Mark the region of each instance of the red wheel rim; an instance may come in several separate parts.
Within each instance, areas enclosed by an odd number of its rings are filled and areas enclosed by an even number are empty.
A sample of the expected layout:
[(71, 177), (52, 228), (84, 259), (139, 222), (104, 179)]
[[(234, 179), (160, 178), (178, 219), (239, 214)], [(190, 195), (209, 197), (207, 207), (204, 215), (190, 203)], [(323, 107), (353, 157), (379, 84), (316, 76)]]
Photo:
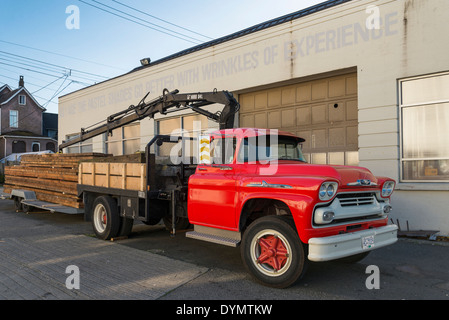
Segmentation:
[(256, 269), (267, 276), (274, 277), (280, 276), (289, 270), (292, 260), (292, 250), (290, 245), (285, 236), (276, 230), (266, 229), (259, 232), (252, 239), (250, 247), (251, 249), (250, 255)]
[(259, 239), (260, 254), (257, 260), (258, 264), (266, 264), (272, 267), (274, 271), (279, 271), (285, 264), (287, 260), (288, 256), (288, 252), (286, 247), (282, 241), (276, 236), (272, 235), (268, 235)]

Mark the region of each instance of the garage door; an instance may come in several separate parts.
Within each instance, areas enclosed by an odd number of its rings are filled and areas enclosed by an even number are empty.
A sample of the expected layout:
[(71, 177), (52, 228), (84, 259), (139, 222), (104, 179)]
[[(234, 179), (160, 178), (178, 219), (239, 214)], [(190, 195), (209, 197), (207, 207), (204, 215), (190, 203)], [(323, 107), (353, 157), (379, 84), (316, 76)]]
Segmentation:
[(294, 133), (307, 140), (303, 145), (303, 151), (308, 162), (320, 164), (335, 164), (358, 165), (358, 123), (357, 90), (357, 74), (353, 73), (269, 89), (247, 93), (239, 95), (240, 109), (240, 127), (251, 127), (277, 129)]

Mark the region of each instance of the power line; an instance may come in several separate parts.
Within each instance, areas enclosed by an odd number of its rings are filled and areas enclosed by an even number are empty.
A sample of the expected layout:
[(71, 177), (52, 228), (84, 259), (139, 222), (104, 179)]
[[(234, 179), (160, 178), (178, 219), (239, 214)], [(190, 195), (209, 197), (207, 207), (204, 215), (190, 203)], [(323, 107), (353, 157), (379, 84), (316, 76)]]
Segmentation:
[(48, 76), (55, 77), (59, 77), (56, 75), (47, 73), (40, 71), (35, 70), (27, 68), (14, 65), (2, 62), (0, 62), (0, 64), (10, 66), (21, 69), (31, 72), (37, 73)]
[[(49, 99), (48, 98), (44, 98), (40, 96), (33, 94), (32, 93), (33, 97), (34, 97), (45, 100)], [(0, 74), (0, 77), (8, 78), (9, 79), (16, 80), (16, 79), (11, 77)], [(50, 103), (57, 104), (56, 102), (52, 101), (50, 101)], [(6, 82), (1, 82), (0, 80), (0, 83), (7, 84)], [(32, 85), (39, 86), (35, 84), (34, 84)], [(27, 83), (29, 83), (28, 81)]]
[[(39, 88), (42, 88), (43, 85), (34, 83), (27, 80), (26, 83)], [(0, 74), (1, 78), (2, 77), (16, 81), (17, 81), (17, 78), (8, 76), (3, 74)], [(29, 78), (35, 79), (40, 81), (44, 81), (42, 78), (34, 77), (31, 75), (27, 75), (28, 79)], [(17, 72), (7, 68), (2, 68), (2, 71), (7, 71), (12, 73), (17, 74)], [(54, 91), (54, 89), (47, 88), (50, 86), (48, 85), (44, 86), (46, 87), (45, 90), (50, 90)], [(66, 75), (64, 75), (54, 80), (56, 81), (60, 79)]]
[(61, 77), (51, 82), (45, 86), (40, 88), (41, 89), (35, 90), (37, 91), (32, 92), (33, 95), (41, 90), (45, 89), (46, 88), (57, 81), (63, 78), (65, 76), (61, 76)]
[(46, 53), (71, 59), (80, 61), (92, 64), (104, 66), (109, 68), (113, 68), (117, 70), (126, 71), (126, 70), (112, 66), (96, 62), (78, 58), (59, 53), (54, 52), (36, 48), (20, 44), (7, 41), (3, 40), (0, 40), (0, 42), (29, 49)]
[(123, 6), (140, 13), (150, 17), (166, 23), (179, 28), (187, 31), (201, 36), (207, 38), (211, 40), (213, 40), (213, 38), (207, 36), (191, 30), (181, 26), (175, 24), (163, 19), (157, 17), (140, 10), (125, 4), (115, 0), (111, 0), (114, 2), (118, 4)]
[[(60, 77), (60, 74), (71, 76), (73, 77), (69, 69), (67, 72), (61, 72), (64, 70), (55, 71), (47, 70), (44, 68), (32, 65), (32, 67), (36, 68), (41, 70), (38, 70), (25, 67), (26, 66), (30, 66), (30, 65), (18, 62), (12, 62), (17, 64), (17, 63), (22, 65), (14, 65), (9, 63), (1, 62), (0, 63), (1, 64), (13, 67), (31, 72), (37, 73), (43, 75), (49, 76), (57, 78)], [(90, 81), (94, 83), (98, 81), (97, 80), (80, 76), (74, 76), (77, 78)], [(88, 83), (78, 80), (73, 80), (73, 82), (82, 84), (88, 86), (92, 85), (92, 83)], [(49, 74), (48, 72), (54, 72), (59, 74), (57, 75), (53, 74)], [(42, 70), (49, 71), (47, 72), (40, 71)]]
[[(47, 72), (54, 72), (58, 74), (64, 74), (62, 75), (68, 74), (73, 77), (81, 79), (90, 81), (94, 83), (108, 79), (107, 77), (102, 76), (95, 74), (74, 69), (72, 69), (60, 66), (42, 61), (21, 56), (13, 54), (6, 53), (0, 50), (0, 55), (8, 54), (14, 57), (18, 57), (20, 59), (16, 61), (4, 58), (0, 56), (0, 60), (14, 63), (20, 66), (14, 65), (9, 65), (19, 68), (26, 66), (34, 68), (33, 70), (37, 69), (46, 71)], [(35, 61), (45, 66), (41, 66), (38, 64), (29, 64), (22, 61), (24, 60), (28, 63), (28, 59), (32, 61)], [(74, 74), (73, 72), (77, 72), (83, 75)]]
[[(145, 27), (165, 34), (194, 44), (197, 44), (203, 42), (201, 41), (185, 35), (181, 35), (183, 36), (192, 39), (196, 40), (197, 42), (192, 41), (161, 30), (155, 28), (150, 26), (131, 19), (115, 13), (89, 3), (82, 0), (77, 0), (85, 4), (100, 10), (121, 18), (126, 20), (140, 25)], [(120, 10), (112, 8), (97, 1), (93, 0), (95, 2), (112, 9), (139, 20), (146, 22), (146, 23), (154, 25), (154, 24), (134, 16), (126, 13)], [(180, 33), (173, 31), (169, 31), (177, 34), (181, 34)], [(161, 28), (163, 27), (157, 26)]]
[(73, 71), (92, 76), (105, 79), (108, 79), (108, 77), (79, 70), (62, 66), (61, 66), (47, 62), (31, 58), (15, 54), (2, 51), (0, 51), (0, 53), (16, 57), (23, 59), (32, 61), (37, 62), (42, 64), (51, 66), (67, 70), (69, 70)]
[[(25, 63), (20, 59), (27, 59), (29, 58), (20, 55), (10, 54), (6, 52), (0, 51), (0, 60), (0, 64), (9, 66), (23, 70), (36, 73), (42, 75), (56, 78), (55, 80), (43, 86), (39, 85), (29, 82), (28, 83), (39, 88), (33, 93), (35, 97), (48, 101), (44, 103), (45, 107), (49, 103), (56, 103), (52, 101), (56, 95), (65, 90), (69, 85), (74, 83), (79, 84), (85, 86), (90, 86), (92, 83), (86, 83), (82, 81), (73, 79), (67, 86), (60, 90), (63, 84), (61, 84), (50, 99), (41, 97), (34, 94), (40, 90), (47, 89), (52, 84), (64, 77), (67, 79), (69, 76), (73, 78), (73, 75), (70, 70), (66, 70), (66, 68), (50, 63), (30, 58), (30, 60), (38, 62), (36, 64), (32, 65)], [(93, 82), (98, 81), (95, 79), (78, 76), (75, 77), (80, 78), (86, 79)], [(17, 61), (3, 58), (1, 55), (5, 55), (8, 57), (16, 58)], [(14, 78), (3, 75), (1, 76), (7, 78), (14, 80), (16, 79)], [(15, 72), (6, 68), (1, 68), (6, 71)], [(34, 67), (29, 69), (28, 66)], [(35, 78), (41, 80), (43, 78)], [(5, 62), (13, 62), (11, 63), (7, 63)], [(90, 72), (85, 74), (91, 74)], [(59, 75), (55, 75), (55, 73)]]
[(48, 105), (48, 103), (54, 99), (57, 95), (65, 90), (73, 81), (70, 81), (68, 85), (66, 86), (61, 90), (60, 89), (67, 79), (69, 77), (67, 76), (56, 91), (55, 92), (51, 98), (43, 105), (44, 107)]
[(169, 29), (140, 18), (120, 10), (107, 5), (100, 2), (96, 0), (91, 0), (94, 2), (121, 13), (136, 19), (157, 27), (167, 31), (170, 32), (177, 34), (184, 37), (189, 38), (198, 42), (195, 44), (202, 43), (203, 41), (192, 37), (182, 33), (175, 31)]
[[(33, 96), (41, 99), (45, 99), (46, 100), (48, 98), (44, 98), (36, 95), (34, 94), (42, 89), (44, 89), (54, 91), (54, 89), (52, 89), (48, 88), (50, 84), (48, 84), (44, 87), (43, 87), (40, 85), (27, 81), (25, 83), (40, 88), (42, 88), (32, 93)], [(0, 74), (0, 78), (1, 77), (16, 81), (18, 79), (2, 74)], [(51, 84), (62, 78), (63, 76), (53, 81)], [(5, 82), (0, 82), (5, 84), (7, 83)]]
[(26, 66), (35, 68), (46, 71), (51, 72), (62, 73), (64, 74), (63, 70), (56, 69), (52, 68), (48, 68), (36, 65), (25, 63), (21, 61), (18, 61), (5, 58), (0, 56), (0, 60), (12, 63), (21, 65), (22, 66)]
[[(66, 76), (62, 76), (44, 87), (32, 93), (31, 93), (33, 97), (44, 100), (46, 105), (48, 105), (48, 103), (50, 103), (58, 105), (58, 103), (50, 100), (54, 99), (54, 97), (52, 97), (49, 101), (48, 97), (45, 98), (41, 96), (34, 94), (37, 92), (42, 89), (50, 90), (53, 92), (57, 92), (61, 86), (56, 90), (47, 88), (49, 85), (61, 79)], [(0, 77), (1, 77), (13, 80), (18, 80), (15, 78), (11, 77), (1, 74), (0, 73)], [(41, 85), (38, 85), (34, 83), (27, 81), (26, 83), (37, 87), (41, 87)], [(73, 80), (69, 83), (71, 84), (75, 84), (78, 82)], [(68, 86), (68, 84), (64, 89), (59, 91), (59, 93), (63, 92)], [(0, 83), (7, 84), (6, 82), (1, 82), (0, 80)]]

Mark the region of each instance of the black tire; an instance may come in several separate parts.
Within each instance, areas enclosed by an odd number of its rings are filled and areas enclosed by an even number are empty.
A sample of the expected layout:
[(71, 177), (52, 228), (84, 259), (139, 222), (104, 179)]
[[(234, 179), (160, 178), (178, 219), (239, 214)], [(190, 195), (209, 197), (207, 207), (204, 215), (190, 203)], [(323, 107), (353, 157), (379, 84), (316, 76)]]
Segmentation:
[[(180, 217), (176, 217), (175, 224), (176, 231), (177, 230), (185, 230), (189, 228), (190, 227), (190, 223), (188, 219), (189, 218)], [(170, 216), (164, 216), (163, 219), (164, 224), (167, 230), (172, 230), (172, 217)]]
[(117, 205), (115, 201), (111, 197), (107, 196), (101, 196), (96, 198), (93, 205), (92, 214), (92, 225), (95, 233), (97, 237), (103, 240), (108, 240), (116, 236), (120, 230), (120, 218)]
[(307, 262), (305, 246), (301, 242), (297, 233), (293, 222), (291, 218), (282, 216), (268, 216), (255, 220), (244, 233), (241, 248), (241, 254), (244, 265), (249, 272), (256, 280), (265, 285), (276, 288), (286, 288), (292, 285), (300, 279), (305, 273), (307, 266)]
[(18, 212), (22, 211), (23, 207), (22, 206), (21, 200), (22, 202), (22, 198), (18, 197), (14, 197), (14, 204), (16, 212)]
[(371, 251), (366, 251), (368, 252), (365, 252), (339, 259), (336, 261), (339, 262), (349, 264), (357, 263), (366, 257), (367, 257), (370, 252)]
[(134, 219), (130, 218), (126, 218), (122, 217), (121, 219), (120, 217), (120, 228), (117, 236), (123, 236), (127, 237), (131, 233), (134, 222)]
[(28, 214), (28, 213), (32, 212), (33, 208), (26, 204), (22, 203), (22, 210), (23, 212)]
[(158, 224), (161, 220), (161, 218), (151, 218), (147, 221), (142, 221), (144, 224), (149, 225), (154, 225)]

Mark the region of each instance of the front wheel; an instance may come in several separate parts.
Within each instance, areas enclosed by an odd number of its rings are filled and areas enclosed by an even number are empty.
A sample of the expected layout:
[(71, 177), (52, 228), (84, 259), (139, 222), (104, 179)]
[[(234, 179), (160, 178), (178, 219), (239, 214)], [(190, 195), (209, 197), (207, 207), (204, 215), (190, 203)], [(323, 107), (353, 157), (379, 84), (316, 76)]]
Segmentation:
[(258, 219), (251, 224), (244, 234), (241, 247), (241, 253), (243, 262), (248, 271), (261, 283), (268, 286), (278, 288), (285, 288), (292, 285), (304, 275), (307, 263), (306, 255), (304, 247), (297, 234), (293, 222), (289, 217), (275, 216), (269, 216)]

